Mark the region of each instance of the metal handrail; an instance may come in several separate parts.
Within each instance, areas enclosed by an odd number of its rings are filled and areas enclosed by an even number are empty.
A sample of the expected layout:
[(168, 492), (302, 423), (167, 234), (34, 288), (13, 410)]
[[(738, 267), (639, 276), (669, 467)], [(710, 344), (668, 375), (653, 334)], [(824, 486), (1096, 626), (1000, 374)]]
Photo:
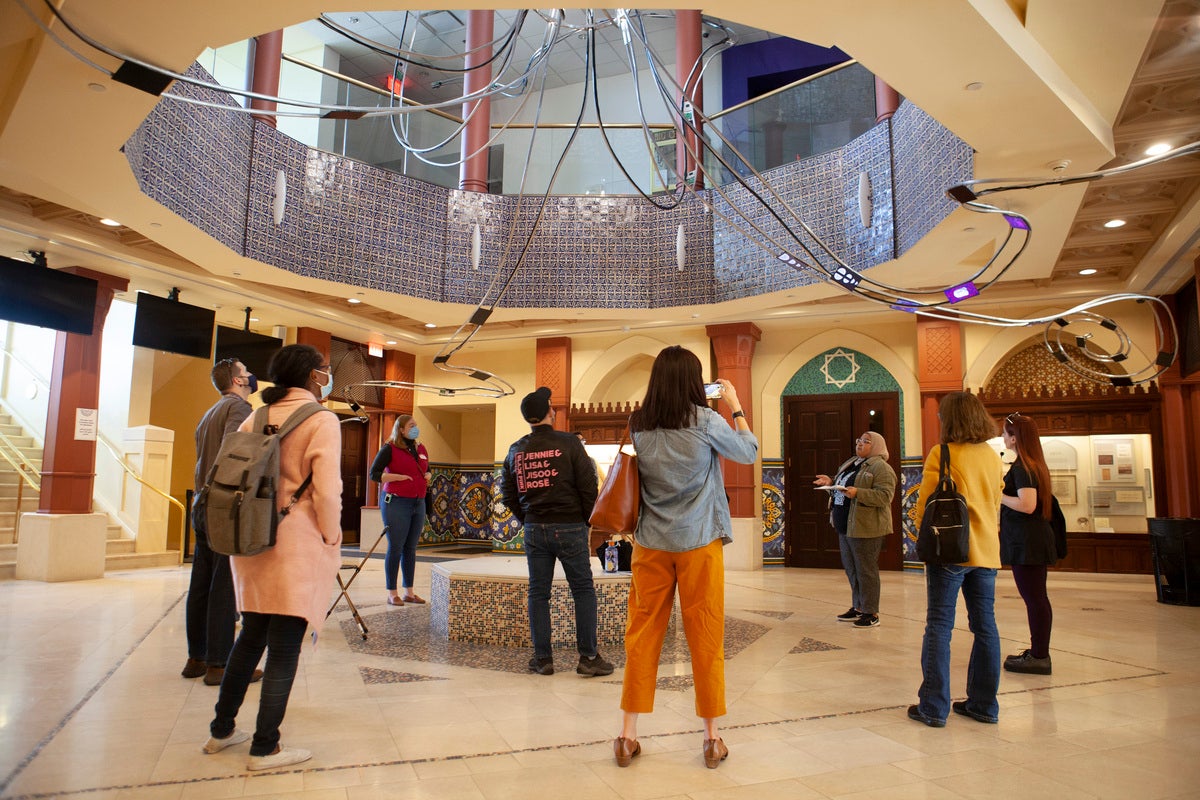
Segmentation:
[[(20, 479), (17, 483), (16, 502), (14, 512), (13, 535), (13, 544), (19, 543), (19, 530), (22, 510), (23, 494), (25, 483), (40, 493), (40, 471), (25, 456), (6, 434), (0, 431), (0, 456), (12, 466)], [(36, 481), (32, 476), (37, 475)]]

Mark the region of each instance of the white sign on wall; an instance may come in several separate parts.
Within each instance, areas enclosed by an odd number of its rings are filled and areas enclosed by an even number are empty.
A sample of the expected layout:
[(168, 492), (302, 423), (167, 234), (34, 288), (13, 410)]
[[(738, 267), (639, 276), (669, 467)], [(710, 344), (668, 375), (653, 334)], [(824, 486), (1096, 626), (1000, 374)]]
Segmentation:
[(95, 441), (97, 438), (98, 420), (98, 410), (94, 409), (76, 408), (75, 431), (75, 440), (80, 441)]

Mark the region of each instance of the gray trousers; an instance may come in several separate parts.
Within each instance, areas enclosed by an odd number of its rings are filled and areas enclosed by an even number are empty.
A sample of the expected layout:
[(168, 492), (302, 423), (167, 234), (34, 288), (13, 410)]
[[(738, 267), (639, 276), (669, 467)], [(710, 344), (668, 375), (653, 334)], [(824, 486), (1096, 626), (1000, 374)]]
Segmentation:
[(851, 587), (853, 607), (861, 613), (878, 615), (880, 588), (878, 561), (885, 537), (862, 538), (839, 535), (839, 540), (842, 562)]

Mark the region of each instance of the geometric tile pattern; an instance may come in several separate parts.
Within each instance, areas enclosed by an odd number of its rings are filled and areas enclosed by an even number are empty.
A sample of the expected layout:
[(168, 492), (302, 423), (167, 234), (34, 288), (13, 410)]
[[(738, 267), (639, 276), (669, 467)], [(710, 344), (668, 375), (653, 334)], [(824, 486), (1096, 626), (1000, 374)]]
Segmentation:
[[(127, 161), (143, 192), (238, 253), (295, 274), (354, 286), (453, 303), (496, 302), (487, 292), (497, 274), (508, 276), (522, 251), (521, 265), (508, 285), (501, 305), (522, 308), (657, 308), (712, 303), (805, 285), (820, 279), (777, 260), (781, 249), (834, 270), (837, 260), (817, 248), (817, 238), (840, 260), (861, 271), (891, 259), (897, 249), (892, 226), (892, 142), (906, 141), (906, 158), (936, 161), (970, 150), (928, 117), (904, 104), (891, 122), (875, 125), (844, 147), (779, 167), (763, 175), (784, 203), (770, 199), (783, 224), (751, 194), (771, 195), (758, 179), (727, 185), (724, 198), (708, 191), (720, 214), (710, 213), (698, 198), (687, 194), (674, 208), (660, 210), (639, 197), (587, 195), (543, 198), (479, 194), (448, 189), (300, 143), (246, 115), (219, 107), (230, 103), (222, 94), (182, 84), (174, 90), (217, 103), (211, 108), (162, 99), (124, 145)], [(953, 206), (938, 198), (946, 182), (935, 182), (927, 170), (909, 171), (904, 198), (909, 207), (895, 209), (896, 218), (919, 230), (933, 227)], [(721, 221), (739, 208), (776, 241), (764, 248), (746, 238), (750, 228)], [(874, 212), (865, 228), (859, 212), (859, 175), (869, 175)], [(280, 172), (287, 183), (282, 223), (273, 222), (272, 207)], [(482, 252), (477, 267), (471, 259), (473, 235), (478, 226)], [(677, 239), (682, 229), (684, 263), (678, 264)], [(200, 67), (191, 67), (193, 76), (210, 79)], [(971, 161), (958, 158), (956, 175)]]
[[(430, 606), (406, 606), (363, 615), (370, 632), (368, 639), (364, 640), (354, 620), (348, 616), (339, 621), (343, 636), (350, 650), (367, 655), (521, 674), (528, 673), (529, 648), (517, 648), (448, 639), (432, 629)], [(726, 659), (731, 659), (771, 630), (766, 626), (727, 616), (725, 620), (724, 650)], [(690, 665), (690, 655), (677, 611), (670, 620), (660, 657), (660, 665)], [(578, 660), (578, 654), (573, 640), (568, 644), (553, 647), (556, 671), (571, 671)], [(617, 645), (607, 648), (601, 647), (600, 652), (619, 669), (625, 664), (624, 646)]]
[(762, 486), (763, 564), (782, 564), (784, 560), (784, 512), (785, 508), (784, 481), (784, 469), (781, 459), (763, 459), (762, 470)]
[(972, 148), (915, 105), (904, 101), (891, 119), (895, 195), (894, 204), (897, 256), (906, 253), (942, 220), (958, 207), (958, 203), (948, 198), (944, 191), (974, 177), (974, 161)]
[(903, 558), (904, 562), (919, 563), (916, 548), (917, 532), (914, 515), (918, 493), (923, 471), (923, 458), (902, 459), (901, 463), (899, 492), (901, 500), (901, 511)]
[(846, 649), (843, 647), (805, 637), (800, 640), (789, 652), (792, 654), (829, 651)]
[(363, 683), (368, 685), (375, 684), (407, 683), (425, 681), (444, 680), (448, 678), (421, 675), (410, 673), (385, 670), (366, 667), (360, 667), (359, 671), (363, 679)]

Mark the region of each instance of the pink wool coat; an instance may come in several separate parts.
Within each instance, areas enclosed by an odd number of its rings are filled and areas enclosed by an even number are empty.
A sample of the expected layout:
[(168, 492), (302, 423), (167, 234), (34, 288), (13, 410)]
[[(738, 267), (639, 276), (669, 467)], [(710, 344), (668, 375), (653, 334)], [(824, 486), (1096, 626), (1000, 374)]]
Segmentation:
[[(232, 556), (231, 564), (238, 610), (305, 618), (315, 633), (323, 625), (341, 560), (341, 431), (335, 414), (320, 412), (307, 419), (281, 441), (278, 499), (283, 508), (311, 470), (313, 481), (278, 527), (276, 546), (253, 556)], [(284, 398), (271, 405), (268, 414), (269, 425), (281, 425), (293, 410), (317, 398), (304, 389), (292, 388)], [(239, 428), (244, 431), (251, 429), (254, 417), (253, 413)]]

